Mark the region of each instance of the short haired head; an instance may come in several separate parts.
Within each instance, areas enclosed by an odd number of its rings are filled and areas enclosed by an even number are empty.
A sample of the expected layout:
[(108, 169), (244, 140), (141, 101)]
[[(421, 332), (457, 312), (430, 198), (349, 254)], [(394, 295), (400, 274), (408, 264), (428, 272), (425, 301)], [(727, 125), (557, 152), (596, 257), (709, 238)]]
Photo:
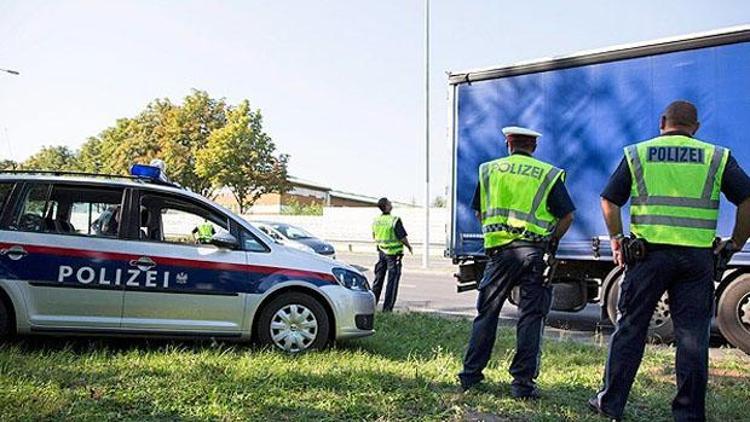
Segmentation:
[(537, 146), (537, 138), (532, 136), (520, 135), (512, 134), (514, 135), (507, 135), (506, 140), (508, 148), (512, 151), (518, 150), (533, 153)]
[(694, 104), (684, 100), (677, 100), (668, 105), (661, 117), (660, 126), (661, 133), (677, 130), (682, 130), (694, 134), (698, 129), (700, 125), (698, 118), (698, 111)]
[(383, 197), (378, 200), (377, 205), (380, 210), (385, 213), (385, 212), (389, 212), (392, 208), (391, 203), (386, 197)]

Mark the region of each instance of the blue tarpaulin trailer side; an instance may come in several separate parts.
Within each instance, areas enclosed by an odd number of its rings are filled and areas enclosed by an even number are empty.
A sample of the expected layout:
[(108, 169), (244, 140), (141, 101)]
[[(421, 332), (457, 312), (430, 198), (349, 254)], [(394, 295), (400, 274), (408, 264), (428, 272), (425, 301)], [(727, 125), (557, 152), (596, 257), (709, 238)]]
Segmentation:
[[(623, 157), (623, 147), (658, 135), (660, 114), (669, 103), (677, 99), (689, 100), (697, 105), (701, 124), (697, 138), (730, 148), (733, 155), (744, 168), (750, 168), (750, 65), (750, 25), (683, 37), (495, 68), (450, 74), (453, 156), (451, 214), (446, 253), (458, 263), (480, 261), (483, 255), (481, 226), (471, 207), (480, 163), (508, 155), (500, 129), (508, 125), (526, 126), (544, 133), (538, 144), (537, 157), (568, 171), (566, 184), (577, 207), (575, 223), (561, 245), (559, 255), (577, 268), (572, 273), (585, 274), (584, 278), (604, 280), (612, 268), (608, 241), (602, 241), (599, 253), (592, 248), (594, 240), (607, 235), (599, 206), (600, 194), (610, 175)], [(734, 221), (735, 207), (722, 198), (718, 235), (730, 236)], [(735, 256), (732, 265), (741, 270), (750, 264), (750, 250)], [(599, 292), (596, 296), (604, 298), (607, 292)]]

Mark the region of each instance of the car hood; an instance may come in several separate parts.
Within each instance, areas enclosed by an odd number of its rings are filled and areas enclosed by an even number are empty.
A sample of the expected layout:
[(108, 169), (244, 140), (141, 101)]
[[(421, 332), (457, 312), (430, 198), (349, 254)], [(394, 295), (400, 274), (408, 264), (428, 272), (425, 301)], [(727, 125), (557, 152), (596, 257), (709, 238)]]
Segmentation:
[(330, 273), (333, 268), (344, 268), (358, 273), (364, 275), (361, 271), (356, 268), (344, 263), (319, 254), (315, 254), (281, 245), (276, 245), (281, 249), (277, 251), (284, 254), (283, 261), (287, 263), (289, 267), (304, 270), (309, 270)]

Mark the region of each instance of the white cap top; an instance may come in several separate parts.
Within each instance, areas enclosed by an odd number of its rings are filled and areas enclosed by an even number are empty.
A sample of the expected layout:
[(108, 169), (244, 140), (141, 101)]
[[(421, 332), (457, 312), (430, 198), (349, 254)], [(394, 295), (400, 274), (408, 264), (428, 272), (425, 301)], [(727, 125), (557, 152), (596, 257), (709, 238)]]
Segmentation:
[(502, 128), (502, 132), (504, 136), (515, 135), (529, 136), (531, 137), (538, 138), (542, 136), (542, 134), (536, 131), (526, 128), (514, 126), (510, 126)]

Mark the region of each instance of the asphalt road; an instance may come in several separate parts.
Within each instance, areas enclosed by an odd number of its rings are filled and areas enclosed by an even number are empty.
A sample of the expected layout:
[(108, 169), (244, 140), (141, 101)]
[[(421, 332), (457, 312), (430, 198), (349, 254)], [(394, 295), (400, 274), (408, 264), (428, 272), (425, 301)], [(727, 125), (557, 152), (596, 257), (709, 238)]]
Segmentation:
[[(474, 317), (477, 295), (476, 291), (457, 293), (455, 280), (452, 274), (457, 270), (448, 259), (436, 257), (431, 258), (431, 268), (427, 270), (421, 268), (421, 257), (405, 256), (404, 263), (396, 307), (399, 309)], [(592, 303), (579, 313), (551, 312), (548, 318), (548, 325), (557, 328), (590, 333), (596, 330), (600, 317), (600, 307)], [(339, 254), (338, 259), (351, 264), (363, 271), (371, 282), (373, 278), (372, 269), (377, 259), (376, 254)], [(500, 314), (501, 323), (513, 325), (517, 317), (517, 308), (507, 302)]]

